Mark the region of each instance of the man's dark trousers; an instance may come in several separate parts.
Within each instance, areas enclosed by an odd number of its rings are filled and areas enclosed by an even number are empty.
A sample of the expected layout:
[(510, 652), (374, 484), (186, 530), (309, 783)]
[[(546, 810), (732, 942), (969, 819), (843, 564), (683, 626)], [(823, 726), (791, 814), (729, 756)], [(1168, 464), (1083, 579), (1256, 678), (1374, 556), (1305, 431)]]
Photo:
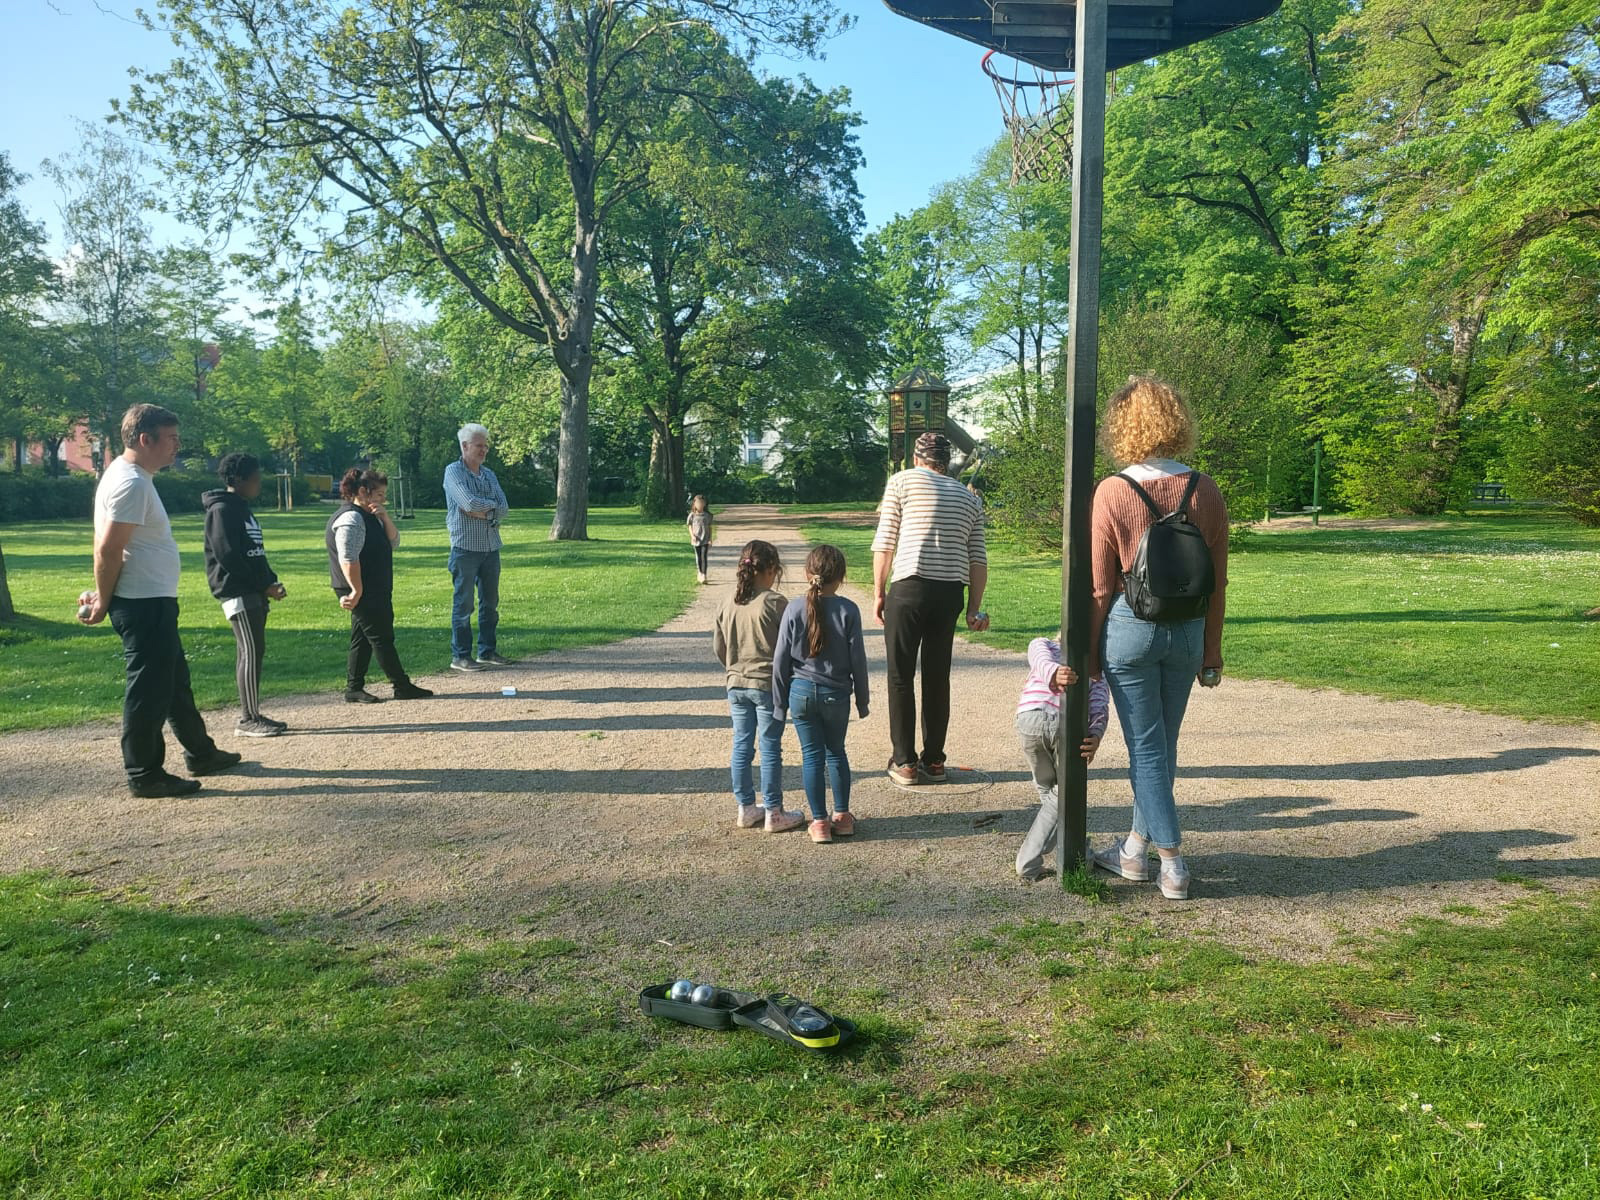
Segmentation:
[(126, 771), (132, 783), (161, 777), (165, 753), (163, 725), (168, 722), (190, 758), (203, 760), (218, 751), (196, 706), (192, 692), (190, 673), (179, 636), (177, 599), (168, 597), (136, 599), (113, 597), (108, 618), (123, 642), (126, 662), (126, 686), (121, 744)]
[(955, 627), (964, 605), (965, 585), (957, 581), (930, 580), (913, 576), (892, 582), (886, 598), (884, 616), (888, 685), (888, 709), (893, 758), (896, 765), (907, 765), (919, 759), (916, 746), (917, 716), (915, 684), (919, 655), (922, 675), (922, 762), (932, 765), (945, 763), (945, 741), (950, 717), (950, 675)]

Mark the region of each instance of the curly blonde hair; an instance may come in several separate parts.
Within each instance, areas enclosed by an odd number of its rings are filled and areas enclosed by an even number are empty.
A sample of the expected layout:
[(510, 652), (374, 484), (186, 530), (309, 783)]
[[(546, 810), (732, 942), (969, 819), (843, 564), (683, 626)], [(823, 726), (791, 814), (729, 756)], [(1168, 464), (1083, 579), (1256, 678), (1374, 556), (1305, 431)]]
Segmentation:
[(1103, 429), (1103, 440), (1108, 453), (1119, 465), (1130, 465), (1151, 458), (1179, 458), (1195, 448), (1196, 440), (1195, 422), (1188, 405), (1173, 386), (1155, 376), (1135, 375), (1112, 396), (1108, 403)]

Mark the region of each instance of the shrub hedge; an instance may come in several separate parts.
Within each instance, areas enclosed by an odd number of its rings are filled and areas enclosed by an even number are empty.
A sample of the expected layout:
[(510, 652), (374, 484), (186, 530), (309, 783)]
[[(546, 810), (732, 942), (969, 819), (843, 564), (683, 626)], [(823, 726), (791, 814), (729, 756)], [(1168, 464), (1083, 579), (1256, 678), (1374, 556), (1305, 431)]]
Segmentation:
[[(26, 468), (21, 472), (0, 472), (0, 523), (35, 520), (92, 518), (94, 493), (98, 480), (94, 475), (84, 472), (74, 472), (54, 478), (35, 468)], [(222, 485), (214, 473), (174, 468), (155, 475), (155, 486), (169, 515), (202, 511), (202, 494)], [(294, 502), (297, 507), (313, 502), (311, 490), (303, 477), (293, 479)], [(275, 484), (269, 479), (256, 507), (276, 506)]]

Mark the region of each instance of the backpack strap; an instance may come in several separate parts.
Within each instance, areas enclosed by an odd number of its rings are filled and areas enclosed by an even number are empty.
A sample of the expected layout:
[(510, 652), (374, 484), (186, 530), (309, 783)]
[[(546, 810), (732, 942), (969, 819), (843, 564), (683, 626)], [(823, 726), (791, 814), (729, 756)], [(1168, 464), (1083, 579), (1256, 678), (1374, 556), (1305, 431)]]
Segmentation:
[[(1138, 495), (1158, 522), (1164, 515), (1149, 495), (1133, 477), (1124, 473), (1118, 473), (1117, 477), (1123, 479)], [(1187, 502), (1187, 495), (1184, 501)]]
[(1198, 471), (1190, 470), (1189, 479), (1181, 501), (1175, 513), (1180, 516), (1187, 522), (1189, 504), (1197, 488), (1200, 475)]

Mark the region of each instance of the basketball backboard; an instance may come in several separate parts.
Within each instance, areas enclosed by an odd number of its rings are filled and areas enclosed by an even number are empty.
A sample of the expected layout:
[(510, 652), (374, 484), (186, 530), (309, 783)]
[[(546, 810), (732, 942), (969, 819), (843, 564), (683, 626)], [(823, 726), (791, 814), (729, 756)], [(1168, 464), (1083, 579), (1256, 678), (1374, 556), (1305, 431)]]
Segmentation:
[[(1075, 5), (1068, 0), (884, 0), (894, 13), (1052, 71), (1075, 71)], [(1264, 18), (1278, 9), (1283, 0), (1110, 0), (1108, 15), (1106, 70), (1115, 70), (1179, 47), (1190, 45)]]

